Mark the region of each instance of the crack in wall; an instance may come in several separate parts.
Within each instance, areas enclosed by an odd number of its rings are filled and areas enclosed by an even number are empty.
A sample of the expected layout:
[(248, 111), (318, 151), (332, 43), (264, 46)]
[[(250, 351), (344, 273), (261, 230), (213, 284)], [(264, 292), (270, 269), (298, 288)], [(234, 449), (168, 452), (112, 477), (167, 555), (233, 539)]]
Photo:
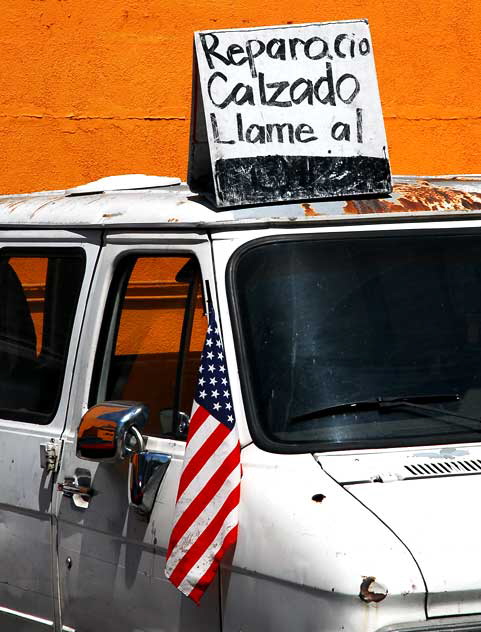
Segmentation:
[(140, 121), (184, 121), (188, 119), (184, 116), (124, 116), (99, 116), (77, 115), (63, 115), (33, 114), (20, 114), (16, 115), (0, 114), (0, 119), (41, 119), (64, 120), (73, 120), (78, 121), (87, 120), (106, 120), (131, 121), (129, 120)]
[(481, 116), (474, 115), (472, 116), (412, 116), (414, 117), (407, 116), (389, 115), (385, 115), (383, 118), (386, 120), (395, 120), (418, 121), (446, 121), (481, 120)]
[[(189, 120), (184, 116), (125, 116), (105, 115), (107, 116), (96, 115), (92, 116), (88, 115), (73, 115), (27, 114), (0, 114), (0, 119), (44, 119), (61, 120), (84, 121), (94, 120), (117, 121), (184, 121)], [(406, 115), (385, 115), (383, 118), (387, 120), (424, 121), (465, 121), (470, 120), (474, 121), (481, 120), (481, 115), (463, 116), (407, 116)]]

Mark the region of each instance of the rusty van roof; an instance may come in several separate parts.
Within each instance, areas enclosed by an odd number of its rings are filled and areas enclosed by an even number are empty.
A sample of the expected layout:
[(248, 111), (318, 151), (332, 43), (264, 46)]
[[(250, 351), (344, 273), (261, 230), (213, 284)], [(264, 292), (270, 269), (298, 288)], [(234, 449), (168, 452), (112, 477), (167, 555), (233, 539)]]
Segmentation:
[(397, 176), (393, 178), (394, 189), (392, 195), (388, 197), (286, 203), (217, 210), (201, 196), (192, 193), (185, 183), (169, 183), (149, 188), (110, 191), (78, 192), (74, 189), (63, 191), (50, 191), (26, 194), (0, 196), (0, 226), (13, 228), (22, 226), (53, 227), (180, 227), (210, 228), (319, 223), (412, 219), (429, 220), (445, 218), (481, 217), (481, 175), (454, 175), (450, 176)]

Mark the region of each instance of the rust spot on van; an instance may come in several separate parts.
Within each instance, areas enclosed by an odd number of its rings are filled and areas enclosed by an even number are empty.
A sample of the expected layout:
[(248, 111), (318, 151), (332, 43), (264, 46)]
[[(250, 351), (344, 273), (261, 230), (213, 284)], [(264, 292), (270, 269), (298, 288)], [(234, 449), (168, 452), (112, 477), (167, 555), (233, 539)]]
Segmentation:
[(371, 576), (365, 576), (361, 584), (359, 596), (362, 600), (368, 603), (377, 603), (383, 600), (387, 596), (388, 592), (387, 588), (377, 582), (375, 577)]
[(304, 215), (308, 217), (319, 216), (320, 214), (313, 209), (309, 203), (302, 203), (301, 206), (304, 210)]
[(424, 180), (413, 184), (394, 184), (393, 193), (390, 199), (350, 200), (345, 203), (344, 212), (350, 214), (385, 213), (398, 213), (432, 211), (466, 211), (481, 210), (481, 193), (466, 191), (449, 187), (434, 186)]
[(104, 218), (111, 219), (109, 218), (117, 217), (123, 215), (123, 213), (121, 212), (114, 212), (110, 213), (105, 213), (101, 216)]
[(324, 494), (318, 493), (320, 494), (315, 494), (312, 496), (312, 500), (317, 503), (321, 503), (326, 497)]

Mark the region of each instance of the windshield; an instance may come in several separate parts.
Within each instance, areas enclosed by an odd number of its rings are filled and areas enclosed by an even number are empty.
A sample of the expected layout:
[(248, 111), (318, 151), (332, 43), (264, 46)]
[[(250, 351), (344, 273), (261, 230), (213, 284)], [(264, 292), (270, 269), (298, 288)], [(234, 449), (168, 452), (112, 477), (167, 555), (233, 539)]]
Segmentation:
[[(481, 374), (481, 236), (410, 234), (404, 237), (383, 235), (372, 237), (285, 239), (251, 245), (234, 258), (231, 270), (243, 371), (242, 378), (254, 437), (271, 449), (322, 450), (438, 444), (481, 441)], [(358, 406), (357, 402), (423, 397), (436, 408), (430, 413), (417, 406)]]

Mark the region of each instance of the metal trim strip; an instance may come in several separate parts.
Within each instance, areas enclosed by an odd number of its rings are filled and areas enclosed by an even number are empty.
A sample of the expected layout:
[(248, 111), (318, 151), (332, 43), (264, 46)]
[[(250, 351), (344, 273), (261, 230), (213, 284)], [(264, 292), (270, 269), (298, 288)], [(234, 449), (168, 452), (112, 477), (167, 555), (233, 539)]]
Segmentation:
[(46, 619), (25, 613), (11, 609), (6, 607), (0, 606), (0, 612), (38, 623), (48, 626), (53, 628), (54, 622)]

